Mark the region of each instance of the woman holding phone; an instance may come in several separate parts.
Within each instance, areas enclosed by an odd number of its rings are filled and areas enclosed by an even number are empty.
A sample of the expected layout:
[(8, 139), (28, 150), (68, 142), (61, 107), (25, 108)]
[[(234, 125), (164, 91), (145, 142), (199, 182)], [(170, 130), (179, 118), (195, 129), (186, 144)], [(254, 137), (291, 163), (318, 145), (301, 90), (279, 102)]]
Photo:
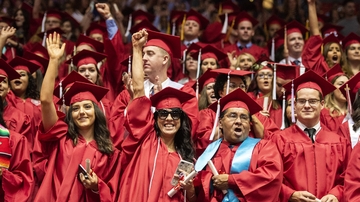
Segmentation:
[[(65, 94), (62, 101), (70, 107), (66, 115), (56, 111), (53, 101), (53, 95), (55, 79), (58, 71), (59, 59), (64, 53), (65, 43), (60, 47), (60, 35), (55, 33), (47, 38), (47, 47), (50, 58), (48, 69), (44, 81), (47, 85), (42, 86), (40, 99), (42, 112), (42, 121), (39, 127), (33, 155), (35, 175), (41, 184), (34, 201), (116, 201), (119, 180), (120, 168), (120, 152), (114, 148), (110, 138), (110, 133), (107, 127), (105, 117), (99, 107), (99, 100), (107, 93), (108, 89), (92, 84), (79, 82), (75, 82)], [(88, 167), (87, 172), (79, 172), (80, 166)]]

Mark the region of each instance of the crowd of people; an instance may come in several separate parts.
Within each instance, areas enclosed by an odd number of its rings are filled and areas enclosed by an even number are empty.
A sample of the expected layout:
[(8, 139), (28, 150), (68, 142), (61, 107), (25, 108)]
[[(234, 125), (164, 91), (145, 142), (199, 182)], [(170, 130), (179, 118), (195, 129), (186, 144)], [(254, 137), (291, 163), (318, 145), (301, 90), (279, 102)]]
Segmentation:
[[(316, 0), (299, 1), (293, 0), (275, 1), (271, 4), (243, 1), (184, 1), (142, 2), (134, 1), (99, 3), (84, 1), (79, 5), (72, 1), (63, 3), (48, 1), (46, 5), (41, 1), (27, 2), (3, 0), (0, 21), (0, 128), (0, 201), (190, 201), (271, 201), (344, 202), (360, 200), (360, 149), (358, 143), (360, 136), (360, 36), (354, 1), (345, 0), (338, 12), (325, 12)], [(256, 14), (259, 4), (264, 11)], [(63, 10), (54, 9), (60, 5), (64, 6)]]

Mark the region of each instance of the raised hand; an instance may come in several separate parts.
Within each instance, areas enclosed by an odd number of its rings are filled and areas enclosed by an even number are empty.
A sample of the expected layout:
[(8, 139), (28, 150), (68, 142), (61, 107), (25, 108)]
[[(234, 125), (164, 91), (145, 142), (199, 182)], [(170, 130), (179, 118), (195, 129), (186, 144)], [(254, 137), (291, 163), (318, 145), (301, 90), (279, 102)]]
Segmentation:
[(100, 15), (105, 19), (108, 19), (111, 15), (110, 9), (108, 4), (104, 3), (97, 3), (95, 6)]
[(147, 29), (143, 29), (137, 32), (132, 35), (132, 43), (134, 48), (139, 48), (143, 49), (141, 48), (146, 44), (148, 36), (148, 34), (146, 30)]
[(7, 26), (9, 27), (4, 27), (2, 28), (0, 37), (4, 39), (6, 39), (14, 35), (16, 30), (16, 28), (12, 27)]
[(232, 51), (230, 54), (228, 51), (227, 55), (229, 60), (231, 64), (230, 69), (234, 69), (234, 71), (237, 67), (237, 57), (235, 55), (235, 51)]
[(50, 60), (51, 59), (57, 60), (59, 59), (64, 55), (65, 45), (65, 43), (62, 44), (60, 48), (60, 34), (57, 34), (56, 32), (54, 33), (49, 35), (49, 36), (46, 40), (47, 48)]

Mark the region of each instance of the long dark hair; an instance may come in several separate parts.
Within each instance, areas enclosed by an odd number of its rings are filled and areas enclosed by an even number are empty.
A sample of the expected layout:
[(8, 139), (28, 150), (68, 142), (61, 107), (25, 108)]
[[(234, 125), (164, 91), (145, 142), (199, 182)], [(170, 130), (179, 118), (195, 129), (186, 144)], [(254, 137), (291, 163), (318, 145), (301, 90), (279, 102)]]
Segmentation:
[(352, 107), (354, 111), (353, 110), (352, 116), (351, 116), (354, 122), (353, 129), (355, 131), (360, 128), (360, 99), (359, 97), (360, 93), (360, 89), (359, 89), (356, 94), (356, 97)]
[[(172, 111), (181, 111), (181, 116), (180, 121), (181, 119), (181, 124), (179, 129), (176, 133), (175, 135), (174, 142), (176, 150), (181, 156), (184, 160), (191, 162), (195, 162), (193, 161), (195, 154), (194, 145), (191, 136), (191, 122), (189, 118), (186, 113), (179, 108), (171, 108)], [(154, 126), (157, 136), (160, 136), (160, 129), (157, 124), (158, 112), (155, 112), (154, 115), (155, 122)]]
[(40, 97), (40, 93), (37, 88), (37, 84), (36, 81), (29, 72), (27, 72), (28, 78), (28, 85), (26, 89), (25, 96), (26, 98), (30, 98), (38, 100)]
[[(99, 151), (103, 153), (108, 155), (112, 153), (113, 153), (113, 146), (112, 142), (110, 138), (110, 132), (107, 126), (106, 120), (105, 116), (98, 106), (93, 102), (92, 101), (94, 108), (95, 113), (94, 132), (94, 138), (97, 144), (98, 148)], [(76, 126), (72, 117), (72, 113), (73, 109), (72, 104), (69, 108), (68, 112), (66, 114), (66, 120), (65, 120), (68, 125), (68, 133), (69, 137), (73, 140), (75, 146), (78, 142), (78, 137), (79, 135), (77, 130), (77, 126)]]

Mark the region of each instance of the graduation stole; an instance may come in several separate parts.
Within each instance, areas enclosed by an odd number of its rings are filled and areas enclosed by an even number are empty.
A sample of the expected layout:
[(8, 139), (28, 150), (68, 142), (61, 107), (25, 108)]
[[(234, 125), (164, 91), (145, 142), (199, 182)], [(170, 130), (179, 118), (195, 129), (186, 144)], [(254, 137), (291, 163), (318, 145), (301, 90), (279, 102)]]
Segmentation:
[(10, 139), (9, 141), (10, 134), (9, 130), (4, 127), (5, 126), (0, 125), (0, 168), (4, 168), (8, 169), (10, 165), (10, 161), (12, 154), (11, 155)]
[[(230, 173), (240, 173), (241, 171), (248, 170), (249, 168), (250, 162), (254, 148), (256, 145), (260, 140), (255, 138), (247, 137), (238, 148), (236, 152), (232, 161), (232, 163)], [(231, 189), (228, 189), (228, 193), (227, 193), (222, 201), (225, 202), (237, 202), (239, 201), (234, 193)]]

